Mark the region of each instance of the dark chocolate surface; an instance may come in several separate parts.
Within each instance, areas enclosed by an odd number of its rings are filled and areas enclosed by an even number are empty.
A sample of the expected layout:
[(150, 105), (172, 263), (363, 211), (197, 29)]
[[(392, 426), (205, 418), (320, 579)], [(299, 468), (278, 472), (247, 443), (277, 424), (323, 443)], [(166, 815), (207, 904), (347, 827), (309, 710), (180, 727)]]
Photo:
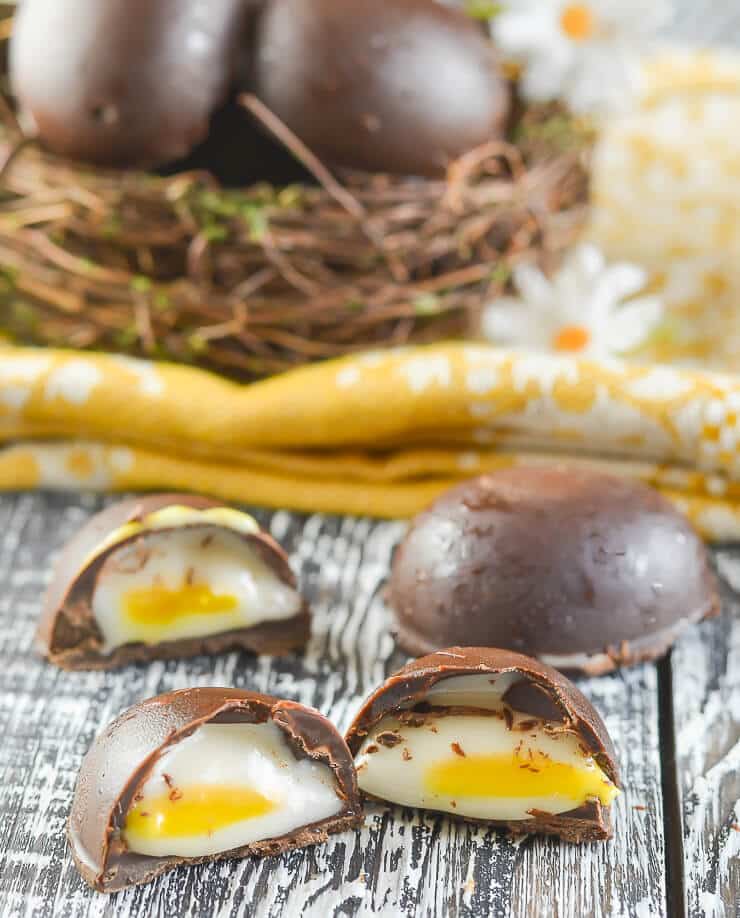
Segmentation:
[[(86, 881), (101, 892), (114, 892), (131, 885), (143, 883), (180, 864), (211, 861), (224, 857), (272, 854), (325, 840), (329, 834), (358, 826), (363, 819), (353, 762), (342, 737), (322, 714), (297, 703), (234, 688), (195, 688), (173, 692), (146, 700), (124, 712), (96, 739), (82, 763), (69, 820), (68, 835), (75, 862)], [(338, 795), (345, 805), (337, 816), (306, 826), (291, 834), (249, 845), (219, 855), (201, 858), (147, 857), (122, 851), (113, 834), (123, 826), (132, 798), (166, 748), (183, 739), (207, 722), (230, 722), (263, 723), (270, 719), (283, 730), (296, 758), (309, 758), (327, 764), (335, 774)]]
[(476, 146), (502, 136), (509, 108), (509, 89), (501, 75), (495, 49), (478, 24), (458, 10), (424, 0), (270, 0), (258, 23), (256, 54), (256, 93), (314, 152), (334, 166), (405, 174), (440, 175), (454, 158)]
[[(705, 546), (688, 521), (654, 490), (638, 483), (592, 472), (551, 468), (522, 468), (499, 471), (453, 488), (417, 517), (395, 557), (388, 596), (397, 616), (400, 643), (409, 653), (424, 653), (452, 644), (504, 647), (534, 656), (603, 655), (607, 658), (594, 664), (601, 671), (663, 654), (685, 626), (718, 611), (716, 586)], [(589, 670), (589, 661), (569, 667)]]
[[(254, 626), (205, 637), (152, 644), (126, 644), (107, 654), (101, 653), (101, 638), (92, 613), (91, 602), (97, 578), (107, 558), (123, 546), (144, 538), (145, 534), (134, 535), (119, 542), (97, 555), (91, 563), (84, 562), (107, 535), (120, 527), (171, 505), (180, 505), (197, 509), (225, 506), (208, 498), (185, 494), (154, 494), (117, 503), (92, 518), (62, 551), (47, 591), (37, 633), (37, 643), (42, 653), (59, 666), (69, 669), (96, 669), (115, 668), (137, 660), (174, 659), (206, 653), (218, 654), (235, 649), (244, 649), (259, 653), (285, 653), (304, 646), (310, 635), (310, 616), (307, 604), (292, 618), (279, 621), (265, 621)], [(296, 588), (296, 580), (283, 549), (267, 533), (241, 536), (287, 586)], [(219, 531), (220, 527), (211, 524), (200, 527), (204, 532)], [(167, 531), (159, 528), (158, 535)]]
[(242, 36), (253, 7), (252, 0), (222, 0), (209, 4), (195, 0), (24, 0), (13, 35), (11, 63), (14, 90), (45, 145), (54, 152), (104, 165), (147, 167), (181, 158), (206, 137), (212, 112), (224, 101), (235, 67)]

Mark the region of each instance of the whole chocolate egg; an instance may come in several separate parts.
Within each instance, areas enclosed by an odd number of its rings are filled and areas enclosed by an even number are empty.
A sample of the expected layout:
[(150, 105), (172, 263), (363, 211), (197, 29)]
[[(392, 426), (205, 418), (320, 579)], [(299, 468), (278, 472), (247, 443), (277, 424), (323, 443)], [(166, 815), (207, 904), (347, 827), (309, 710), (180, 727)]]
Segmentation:
[(454, 644), (500, 647), (533, 655), (560, 669), (597, 673), (663, 654), (687, 625), (711, 614), (719, 608), (715, 582), (704, 545), (686, 518), (656, 491), (640, 483), (590, 471), (554, 468), (512, 468), (471, 480), (447, 492), (415, 519), (394, 560), (389, 597), (399, 622), (399, 644), (410, 653), (426, 653)]
[(477, 23), (459, 10), (424, 0), (269, 0), (261, 14), (257, 29), (256, 66), (256, 94), (319, 156), (335, 166), (401, 174), (439, 175), (451, 160), (478, 145), (503, 135), (510, 102), (509, 88), (501, 74), (495, 49)]
[(211, 113), (225, 100), (247, 19), (254, 7), (254, 0), (220, 0), (216, 3), (189, 0), (23, 0), (14, 26), (10, 58), (12, 85), (26, 119), (47, 148), (60, 154), (104, 165), (149, 167), (182, 157), (207, 136)]

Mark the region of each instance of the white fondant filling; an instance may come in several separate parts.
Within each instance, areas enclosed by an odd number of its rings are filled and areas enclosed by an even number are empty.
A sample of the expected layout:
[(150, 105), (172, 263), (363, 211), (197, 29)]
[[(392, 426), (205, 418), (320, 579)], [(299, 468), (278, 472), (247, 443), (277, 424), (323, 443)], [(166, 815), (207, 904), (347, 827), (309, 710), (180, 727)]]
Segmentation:
[(342, 808), (333, 773), (327, 765), (307, 759), (296, 759), (289, 747), (282, 731), (272, 721), (262, 724), (206, 724), (176, 744), (160, 758), (142, 788), (139, 806), (145, 809), (148, 800), (155, 800), (176, 790), (187, 796), (189, 786), (239, 787), (259, 793), (276, 806), (268, 813), (228, 825), (206, 834), (141, 839), (124, 836), (130, 850), (140, 854), (159, 857), (171, 856), (194, 857), (213, 855), (256, 842), (279, 837), (305, 826), (337, 815)]
[[(103, 637), (103, 652), (107, 653), (125, 644), (136, 642), (155, 644), (164, 641), (203, 637), (256, 625), (262, 622), (289, 619), (299, 612), (302, 602), (297, 591), (283, 583), (268, 566), (242, 538), (234, 533), (205, 528), (186, 528), (159, 533), (153, 532), (120, 546), (109, 555), (99, 573), (92, 599), (92, 611)], [(225, 611), (185, 614), (167, 623), (135, 621), (126, 611), (126, 597), (130, 592), (160, 587), (175, 591), (191, 583), (206, 585), (215, 594), (235, 597), (235, 606)]]
[[(581, 747), (578, 737), (570, 732), (548, 732), (541, 721), (527, 731), (509, 729), (505, 718), (489, 715), (454, 714), (443, 716), (426, 715), (423, 726), (402, 725), (395, 716), (387, 716), (369, 733), (356, 757), (359, 785), (364, 792), (401, 805), (435, 810), (481, 819), (523, 821), (534, 809), (558, 815), (584, 803), (565, 792), (526, 797), (507, 795), (506, 784), (492, 785), (486, 795), (458, 793), (446, 796), (428, 788), (426, 777), (428, 767), (459, 757), (454, 747), (463, 752), (465, 757), (506, 755), (526, 764), (531, 751), (535, 760), (544, 754), (554, 761), (601, 774), (599, 767)], [(378, 735), (388, 731), (397, 732), (402, 741), (391, 747), (378, 741)], [(515, 713), (514, 723), (532, 719), (523, 714)]]

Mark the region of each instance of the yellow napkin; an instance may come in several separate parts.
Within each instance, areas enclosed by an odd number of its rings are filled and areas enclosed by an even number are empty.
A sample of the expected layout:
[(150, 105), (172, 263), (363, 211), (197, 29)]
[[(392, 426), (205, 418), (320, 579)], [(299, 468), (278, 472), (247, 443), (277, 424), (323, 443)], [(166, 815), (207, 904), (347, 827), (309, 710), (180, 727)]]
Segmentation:
[(728, 539), (740, 536), (740, 379), (711, 373), (498, 350), (491, 347), (455, 343), (378, 352), (310, 366), (252, 385), (240, 385), (196, 369), (105, 355), (7, 347), (0, 355), (0, 488), (184, 489), (207, 492), (226, 499), (278, 507), (393, 517), (413, 514), (455, 481), (504, 466), (547, 462), (582, 463), (638, 478), (660, 487), (710, 539)]

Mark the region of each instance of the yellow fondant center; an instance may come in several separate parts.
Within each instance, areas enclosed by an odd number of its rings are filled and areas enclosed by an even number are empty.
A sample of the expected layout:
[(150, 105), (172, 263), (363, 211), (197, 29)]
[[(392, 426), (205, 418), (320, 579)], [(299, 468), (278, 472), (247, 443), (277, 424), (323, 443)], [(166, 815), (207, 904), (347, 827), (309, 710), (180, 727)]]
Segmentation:
[(149, 842), (160, 839), (207, 835), (236, 823), (261, 816), (275, 809), (277, 804), (257, 792), (239, 787), (217, 787), (206, 785), (193, 785), (182, 788), (174, 788), (167, 794), (143, 800), (131, 809), (127, 817), (123, 834), (129, 845), (136, 848), (136, 842)]
[(166, 626), (183, 617), (227, 613), (237, 608), (237, 599), (232, 595), (214, 593), (209, 586), (202, 584), (192, 584), (173, 589), (158, 585), (142, 589), (131, 590), (124, 596), (124, 608), (126, 617), (137, 624)]
[(598, 798), (604, 806), (610, 804), (619, 791), (591, 759), (581, 767), (555, 761), (539, 752), (532, 757), (513, 755), (479, 755), (449, 758), (426, 769), (425, 780), (427, 791), (454, 798), (485, 797), (525, 798), (530, 797), (563, 797), (579, 805), (591, 798)]
[(563, 9), (561, 16), (561, 26), (565, 34), (574, 41), (583, 41), (589, 38), (593, 33), (595, 29), (595, 23), (593, 14), (590, 8), (584, 4), (570, 4)]

